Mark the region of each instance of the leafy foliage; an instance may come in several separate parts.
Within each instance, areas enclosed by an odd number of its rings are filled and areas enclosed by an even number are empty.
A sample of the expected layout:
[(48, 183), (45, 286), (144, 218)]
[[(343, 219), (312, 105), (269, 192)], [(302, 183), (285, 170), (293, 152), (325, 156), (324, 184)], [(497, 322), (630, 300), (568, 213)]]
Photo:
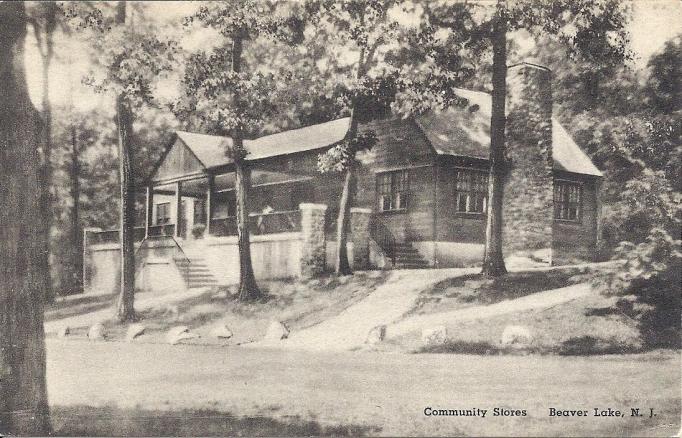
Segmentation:
[[(174, 105), (174, 111), (183, 120), (194, 120), (194, 124), (208, 132), (220, 135), (232, 135), (237, 129), (245, 136), (257, 136), (269, 119), (277, 116), (285, 95), (289, 92), (290, 74), (284, 69), (267, 69), (251, 51), (265, 40), (292, 45), (299, 43), (303, 34), (303, 21), (287, 5), (278, 7), (274, 3), (250, 1), (213, 2), (202, 5), (196, 14), (186, 18), (185, 25), (189, 28), (194, 23), (215, 29), (224, 39), (210, 50), (192, 54), (187, 58), (183, 82), (183, 96)], [(239, 71), (233, 70), (235, 43), (239, 44)], [(247, 45), (241, 54), (241, 44)]]

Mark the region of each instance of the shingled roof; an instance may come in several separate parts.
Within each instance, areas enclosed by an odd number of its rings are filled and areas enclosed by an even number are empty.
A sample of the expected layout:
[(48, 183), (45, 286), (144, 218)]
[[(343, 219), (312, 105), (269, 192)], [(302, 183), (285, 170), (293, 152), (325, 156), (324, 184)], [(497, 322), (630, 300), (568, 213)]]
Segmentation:
[[(269, 135), (252, 140), (244, 140), (244, 146), (248, 152), (247, 160), (255, 160), (324, 148), (343, 140), (348, 128), (349, 118), (342, 118), (335, 120), (306, 127)], [(225, 156), (225, 148), (232, 146), (232, 139), (228, 137), (215, 136), (181, 131), (177, 131), (177, 135), (202, 163), (207, 169), (229, 164), (233, 161)]]
[[(452, 108), (441, 111), (432, 111), (417, 117), (416, 121), (428, 139), (437, 154), (488, 159), (490, 136), (491, 96), (486, 93), (459, 89), (456, 93), (470, 101), (466, 108)], [(326, 148), (344, 139), (350, 119), (346, 117), (332, 121), (244, 141), (244, 145), (248, 152), (247, 160), (255, 160)], [(602, 175), (589, 158), (580, 148), (556, 119), (552, 119), (553, 127), (553, 156), (555, 169), (577, 173), (598, 176)], [(207, 169), (231, 163), (230, 159), (225, 156), (225, 148), (231, 146), (232, 140), (228, 137), (215, 136), (178, 131), (177, 135), (202, 163)]]
[[(468, 100), (468, 106), (464, 108), (452, 108), (442, 111), (432, 111), (416, 118), (417, 122), (438, 154), (447, 155), (464, 156), (487, 159), (489, 155), (490, 139), (490, 124), (492, 101), (491, 95), (486, 93), (458, 89), (456, 94)], [(554, 169), (583, 174), (598, 176), (602, 175), (589, 158), (580, 148), (556, 119), (552, 119), (552, 134)]]

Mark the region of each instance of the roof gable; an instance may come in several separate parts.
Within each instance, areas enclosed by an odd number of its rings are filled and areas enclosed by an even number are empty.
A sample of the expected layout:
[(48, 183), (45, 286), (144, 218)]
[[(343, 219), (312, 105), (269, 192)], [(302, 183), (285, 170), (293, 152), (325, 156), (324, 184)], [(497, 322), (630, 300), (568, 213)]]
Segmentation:
[[(451, 108), (440, 111), (431, 111), (415, 119), (424, 132), (438, 154), (445, 155), (465, 156), (487, 159), (489, 155), (490, 139), (491, 95), (485, 93), (458, 89), (457, 94), (470, 102), (467, 108)], [(577, 173), (598, 176), (602, 175), (589, 158), (580, 148), (557, 120), (552, 118), (552, 150), (555, 169)]]
[(158, 166), (152, 175), (152, 179), (159, 181), (201, 172), (205, 169), (205, 165), (199, 160), (194, 152), (188, 148), (180, 136), (176, 136), (176, 139), (171, 144), (161, 160)]

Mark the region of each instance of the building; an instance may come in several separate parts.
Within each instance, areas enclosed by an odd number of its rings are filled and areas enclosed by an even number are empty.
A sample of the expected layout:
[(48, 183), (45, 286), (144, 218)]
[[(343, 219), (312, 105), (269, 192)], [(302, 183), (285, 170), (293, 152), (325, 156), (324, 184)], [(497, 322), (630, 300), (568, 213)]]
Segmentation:
[[(374, 130), (379, 141), (371, 150), (359, 153), (360, 166), (351, 224), (350, 249), (355, 267), (447, 267), (481, 263), (485, 236), (491, 96), (485, 93), (457, 90), (469, 105), (407, 118), (391, 116), (362, 125), (361, 130)], [(508, 68), (507, 144), (509, 166), (505, 183), (504, 238), (505, 254), (522, 253), (554, 264), (592, 258), (597, 242), (599, 225), (599, 186), (602, 175), (552, 114), (550, 73), (545, 67), (524, 63)], [(333, 257), (335, 221), (342, 184), (340, 175), (319, 174), (316, 163), (319, 154), (343, 140), (350, 119), (344, 118), (246, 141), (247, 161), (252, 171), (250, 199), (253, 262), (257, 277), (266, 278), (309, 275), (322, 271)], [(178, 271), (188, 285), (227, 283), (238, 277), (233, 163), (224, 153), (231, 143), (230, 138), (178, 131), (154, 170), (147, 188), (147, 225), (139, 234), (141, 263), (148, 267), (175, 258)], [(117, 231), (89, 234), (89, 258), (108, 240), (117, 240)]]

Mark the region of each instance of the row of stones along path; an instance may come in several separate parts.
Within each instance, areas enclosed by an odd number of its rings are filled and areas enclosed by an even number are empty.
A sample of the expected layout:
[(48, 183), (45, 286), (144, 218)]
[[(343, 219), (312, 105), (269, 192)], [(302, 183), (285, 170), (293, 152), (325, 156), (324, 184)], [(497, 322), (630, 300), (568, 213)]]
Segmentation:
[[(415, 303), (420, 292), (443, 280), (480, 272), (480, 267), (471, 269), (405, 270), (393, 271), (391, 278), (363, 300), (349, 307), (335, 317), (313, 326), (291, 334), (288, 339), (277, 341), (266, 340), (244, 345), (253, 348), (278, 348), (320, 351), (346, 351), (362, 348), (370, 330), (381, 325), (387, 325), (386, 338), (390, 339), (410, 332), (454, 321), (463, 321), (535, 309), (544, 309), (591, 294), (591, 289), (588, 284), (579, 284), (532, 294), (527, 296), (490, 305), (477, 306), (445, 312), (413, 316), (402, 319)], [(562, 269), (566, 266), (554, 268), (536, 268), (540, 270)]]

